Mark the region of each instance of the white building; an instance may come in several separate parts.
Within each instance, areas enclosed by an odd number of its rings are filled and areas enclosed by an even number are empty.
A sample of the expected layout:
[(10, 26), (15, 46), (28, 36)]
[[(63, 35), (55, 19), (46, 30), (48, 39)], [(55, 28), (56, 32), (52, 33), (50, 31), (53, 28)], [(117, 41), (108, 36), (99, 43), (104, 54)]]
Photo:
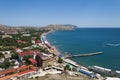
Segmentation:
[(112, 77), (107, 77), (106, 80), (120, 80), (120, 78)]
[(29, 34), (23, 34), (23, 36), (32, 36)]

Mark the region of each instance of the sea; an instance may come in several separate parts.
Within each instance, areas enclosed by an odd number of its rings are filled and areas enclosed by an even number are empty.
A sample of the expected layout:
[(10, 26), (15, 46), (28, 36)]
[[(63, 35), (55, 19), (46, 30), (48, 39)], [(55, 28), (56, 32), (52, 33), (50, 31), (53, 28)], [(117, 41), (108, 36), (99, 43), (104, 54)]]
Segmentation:
[(57, 31), (50, 33), (46, 36), (48, 41), (53, 45), (57, 47), (61, 54), (64, 54), (69, 53), (73, 55), (80, 54), (85, 54), (97, 52), (103, 52), (103, 54), (99, 55), (83, 57), (74, 57), (69, 59), (71, 59), (77, 62), (77, 63), (86, 67), (90, 66), (94, 66), (95, 65), (114, 70), (120, 70), (120, 28), (76, 28), (75, 30), (71, 30)]

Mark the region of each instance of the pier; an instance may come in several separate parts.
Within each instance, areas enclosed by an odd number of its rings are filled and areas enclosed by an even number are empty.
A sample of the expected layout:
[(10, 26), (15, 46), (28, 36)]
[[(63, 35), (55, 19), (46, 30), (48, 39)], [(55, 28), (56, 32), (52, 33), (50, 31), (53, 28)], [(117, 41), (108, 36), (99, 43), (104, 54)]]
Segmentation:
[(77, 57), (84, 57), (97, 55), (103, 54), (103, 52), (96, 52), (94, 53), (82, 54), (72, 55), (68, 55), (64, 58), (68, 58)]

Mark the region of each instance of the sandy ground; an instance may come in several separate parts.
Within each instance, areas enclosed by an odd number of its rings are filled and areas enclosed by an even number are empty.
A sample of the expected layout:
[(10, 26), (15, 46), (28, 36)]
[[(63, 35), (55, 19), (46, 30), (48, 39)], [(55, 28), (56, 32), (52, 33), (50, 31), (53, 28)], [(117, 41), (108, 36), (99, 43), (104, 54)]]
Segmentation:
[(38, 77), (34, 79), (21, 79), (24, 80), (97, 80), (86, 76), (72, 76), (61, 74), (63, 75), (56, 74), (54, 75), (47, 75), (43, 77)]

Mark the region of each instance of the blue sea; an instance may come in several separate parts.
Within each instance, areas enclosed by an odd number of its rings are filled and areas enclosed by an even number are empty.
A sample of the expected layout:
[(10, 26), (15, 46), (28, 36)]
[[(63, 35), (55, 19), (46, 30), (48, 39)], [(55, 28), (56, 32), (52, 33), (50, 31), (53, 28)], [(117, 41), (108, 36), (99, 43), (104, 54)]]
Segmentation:
[(86, 66), (86, 67), (90, 66), (94, 66), (95, 65), (103, 67), (108, 68), (115, 70), (120, 70), (120, 28), (77, 28), (77, 29), (69, 31), (65, 30), (66, 31), (56, 31), (49, 34), (47, 36), (48, 41), (53, 45), (57, 47), (59, 51), (63, 54), (67, 52), (71, 53), (73, 55), (77, 54), (81, 54), (97, 52), (103, 52), (103, 54), (99, 55), (92, 56), (86, 57), (78, 57), (70, 58), (73, 60), (82, 65)]

